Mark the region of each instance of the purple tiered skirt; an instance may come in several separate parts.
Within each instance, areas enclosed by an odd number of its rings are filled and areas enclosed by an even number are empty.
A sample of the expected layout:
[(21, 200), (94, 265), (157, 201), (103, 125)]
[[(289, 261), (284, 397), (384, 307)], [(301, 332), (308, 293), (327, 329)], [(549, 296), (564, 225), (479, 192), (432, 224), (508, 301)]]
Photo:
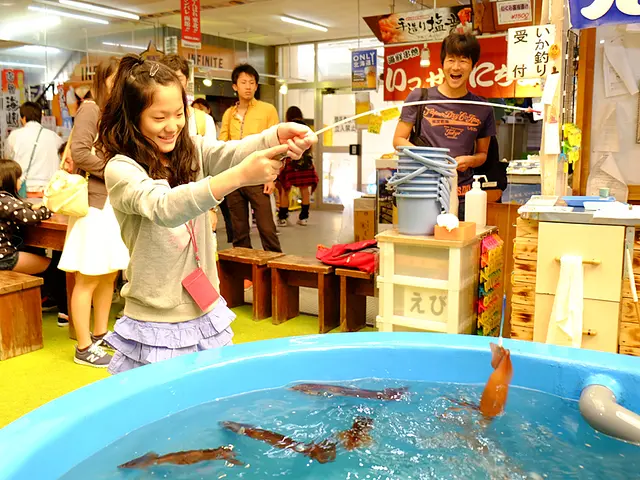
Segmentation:
[(109, 334), (104, 340), (116, 350), (108, 369), (109, 373), (116, 374), (145, 365), (158, 362), (186, 354), (220, 347), (232, 344), (233, 332), (230, 326), (236, 315), (227, 306), (222, 297), (212, 311), (196, 319), (179, 323), (148, 322), (140, 321), (124, 316), (116, 322), (114, 332)]

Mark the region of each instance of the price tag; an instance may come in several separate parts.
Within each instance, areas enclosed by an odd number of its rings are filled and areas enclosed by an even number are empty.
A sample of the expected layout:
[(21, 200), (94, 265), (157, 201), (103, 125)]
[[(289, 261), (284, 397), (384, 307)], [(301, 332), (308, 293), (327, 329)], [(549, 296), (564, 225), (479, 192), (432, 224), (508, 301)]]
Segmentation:
[(386, 109), (381, 111), (381, 113), (383, 121), (389, 121), (400, 117), (401, 114), (399, 109), (397, 107), (393, 107), (393, 108)]
[(372, 115), (371, 114), (368, 128), (368, 132), (374, 134), (380, 134), (383, 121), (383, 117), (376, 115)]

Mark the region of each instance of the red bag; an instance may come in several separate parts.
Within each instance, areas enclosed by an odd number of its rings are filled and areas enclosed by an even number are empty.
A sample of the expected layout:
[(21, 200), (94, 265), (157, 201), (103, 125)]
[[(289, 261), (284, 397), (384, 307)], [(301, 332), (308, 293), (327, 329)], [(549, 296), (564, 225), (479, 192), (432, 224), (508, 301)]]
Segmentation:
[(318, 247), (316, 258), (325, 264), (335, 266), (357, 269), (370, 274), (375, 272), (377, 268), (379, 253), (376, 240), (364, 240), (364, 241), (348, 244), (341, 244), (335, 245), (330, 248), (320, 245)]

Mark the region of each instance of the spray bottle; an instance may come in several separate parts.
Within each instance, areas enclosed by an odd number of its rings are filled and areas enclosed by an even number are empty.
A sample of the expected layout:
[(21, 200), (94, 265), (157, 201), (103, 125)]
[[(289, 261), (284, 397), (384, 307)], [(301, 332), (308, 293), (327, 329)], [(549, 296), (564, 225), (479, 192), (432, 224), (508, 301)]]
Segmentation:
[(472, 189), (465, 194), (465, 221), (474, 222), (477, 227), (486, 227), (487, 198), (487, 193), (481, 189), (480, 179), (483, 178), (488, 182), (486, 175), (474, 175), (474, 181), (472, 185)]

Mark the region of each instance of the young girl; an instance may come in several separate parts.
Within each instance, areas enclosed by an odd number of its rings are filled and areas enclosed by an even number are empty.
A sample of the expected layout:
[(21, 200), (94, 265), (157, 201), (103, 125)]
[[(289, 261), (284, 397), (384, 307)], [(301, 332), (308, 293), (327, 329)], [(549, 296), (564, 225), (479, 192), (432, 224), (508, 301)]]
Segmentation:
[[(303, 226), (307, 226), (308, 222), (310, 205), (310, 196), (315, 190), (319, 181), (313, 162), (313, 158), (310, 152), (306, 152), (300, 160), (287, 159), (285, 166), (278, 177), (278, 189), (280, 197), (278, 216), (278, 226), (283, 227), (288, 225), (287, 219), (289, 215), (289, 194), (293, 186), (300, 188), (302, 199), (301, 211), (298, 218), (297, 224)], [(299, 107), (293, 106), (286, 111), (286, 121), (300, 123), (304, 126), (303, 115)]]
[[(112, 357), (101, 346), (106, 333), (113, 295), (115, 279), (118, 271), (126, 269), (130, 256), (120, 237), (120, 229), (108, 200), (103, 174), (105, 160), (102, 151), (94, 147), (101, 111), (109, 97), (118, 63), (117, 58), (99, 64), (96, 70), (90, 99), (83, 101), (76, 115), (74, 127), (70, 140), (71, 159), (77, 174), (88, 175), (89, 211), (85, 217), (70, 219), (64, 248), (58, 267), (67, 272), (75, 272), (76, 281), (71, 298), (71, 310), (78, 341), (74, 356), (74, 363), (106, 369)], [(93, 333), (90, 328), (92, 305), (94, 317)]]
[(36, 275), (45, 272), (51, 263), (49, 258), (31, 253), (18, 250), (22, 243), (20, 237), (22, 225), (34, 225), (51, 217), (51, 212), (44, 206), (34, 206), (19, 199), (18, 192), (21, 184), (22, 168), (18, 163), (12, 160), (0, 159), (0, 270), (11, 270), (22, 273)]
[[(122, 237), (132, 257), (126, 275), (128, 282), (121, 290), (125, 303), (124, 314), (106, 340), (116, 351), (108, 370), (113, 374), (180, 355), (230, 344), (233, 334), (230, 325), (234, 317), (222, 298), (216, 299), (218, 280), (209, 212), (227, 194), (243, 186), (258, 185), (275, 180), (281, 165), (278, 154), (298, 158), (318, 139), (308, 128), (294, 124), (279, 125), (238, 142), (208, 142), (198, 137), (191, 138), (185, 126), (186, 95), (175, 73), (165, 66), (129, 54), (121, 61), (111, 97), (104, 110), (100, 126), (100, 144), (109, 159), (105, 169), (105, 178), (110, 200), (121, 228)], [(201, 272), (197, 289), (187, 288), (193, 276)], [(208, 291), (207, 299), (202, 299), (201, 291)]]

